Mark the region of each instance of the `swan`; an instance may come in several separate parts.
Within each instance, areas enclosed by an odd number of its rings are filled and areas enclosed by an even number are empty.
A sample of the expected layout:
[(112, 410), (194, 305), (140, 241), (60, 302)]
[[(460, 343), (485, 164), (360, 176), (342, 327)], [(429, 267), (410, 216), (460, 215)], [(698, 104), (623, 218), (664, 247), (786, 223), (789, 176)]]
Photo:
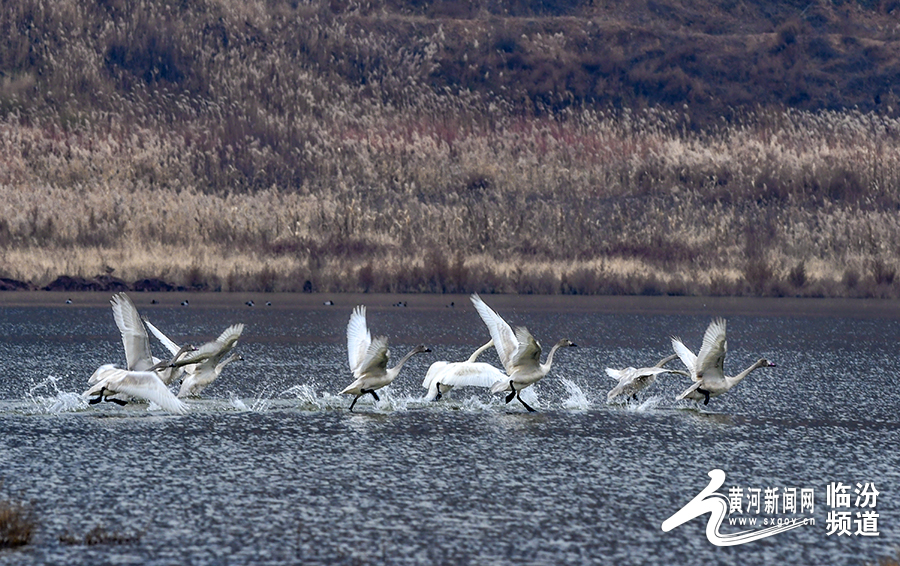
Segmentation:
[(230, 326), (223, 331), (215, 340), (208, 342), (197, 348), (195, 352), (174, 361), (169, 365), (172, 367), (179, 367), (186, 366), (185, 371), (190, 373), (192, 370), (192, 366), (209, 359), (213, 359), (213, 367), (223, 360), (228, 353), (236, 346), (244, 328), (244, 324), (239, 323)]
[(228, 327), (214, 341), (208, 342), (198, 348), (193, 353), (173, 360), (170, 365), (171, 369), (184, 368), (184, 375), (178, 397), (197, 396), (218, 378), (225, 367), (234, 360), (244, 360), (238, 353), (231, 353), (236, 346), (244, 328), (244, 324), (238, 323)]
[(243, 356), (236, 352), (231, 352), (231, 354), (215, 364), (215, 358), (211, 357), (193, 366), (187, 366), (187, 377), (183, 379), (178, 395), (179, 398), (190, 397), (198, 397), (203, 390), (217, 379), (225, 367), (232, 362), (238, 360), (244, 360)]
[[(145, 326), (135, 306), (126, 293), (122, 292), (114, 294), (110, 300), (115, 321), (121, 335), (126, 357), (126, 371), (155, 371), (166, 385), (170, 382), (172, 371), (163, 364), (160, 359), (153, 356), (150, 349), (149, 340)], [(114, 365), (106, 364), (97, 369), (88, 380), (88, 385), (95, 385), (103, 379), (111, 368), (119, 369)], [(187, 352), (197, 349), (189, 344), (179, 347), (172, 344), (169, 348), (175, 359)], [(106, 396), (107, 400), (123, 404), (127, 403), (130, 398), (125, 392), (119, 394)]]
[(82, 394), (83, 398), (88, 399), (89, 404), (96, 404), (102, 401), (110, 401), (122, 405), (128, 403), (120, 397), (138, 398), (153, 402), (168, 412), (178, 414), (185, 414), (188, 410), (187, 406), (173, 394), (162, 381), (155, 370), (168, 364), (170, 361), (162, 361), (147, 370), (127, 370), (110, 365), (100, 366), (92, 378), (96, 377), (95, 384)]
[(726, 320), (719, 318), (710, 323), (705, 333), (700, 351), (696, 356), (684, 345), (680, 338), (672, 337), (673, 348), (687, 368), (694, 382), (690, 387), (676, 397), (676, 400), (690, 399), (698, 402), (702, 400), (705, 406), (709, 403), (710, 398), (721, 395), (735, 386), (755, 369), (762, 367), (777, 367), (773, 363), (763, 357), (746, 369), (733, 377), (725, 376), (724, 371), (724, 360), (727, 349), (726, 334)]
[(356, 395), (350, 406), (350, 413), (360, 397), (370, 393), (378, 402), (379, 398), (375, 391), (389, 384), (396, 378), (404, 364), (415, 354), (432, 351), (423, 345), (418, 345), (403, 357), (394, 367), (387, 369), (389, 358), (388, 342), (386, 337), (380, 336), (373, 339), (366, 325), (366, 306), (360, 305), (353, 310), (347, 327), (348, 359), (355, 381), (341, 391), (340, 394)]
[(628, 367), (621, 370), (607, 367), (605, 371), (612, 378), (619, 382), (608, 394), (608, 402), (623, 394), (636, 400), (638, 393), (654, 382), (657, 375), (664, 373), (677, 373), (686, 376), (690, 375), (683, 371), (668, 369), (663, 366), (676, 358), (678, 354), (673, 354), (661, 360), (652, 367), (646, 367), (640, 368)]
[(473, 294), (470, 298), (477, 311), (488, 328), (501, 361), (506, 371), (507, 377), (491, 386), (491, 393), (510, 391), (506, 398), (506, 404), (516, 397), (529, 412), (535, 412), (519, 395), (520, 391), (538, 381), (548, 374), (551, 368), (555, 352), (562, 347), (576, 347), (574, 343), (567, 339), (561, 339), (551, 349), (544, 364), (540, 362), (541, 346), (524, 326), (518, 327), (514, 333), (510, 326), (486, 304), (477, 294)]
[[(190, 345), (180, 347), (172, 340), (151, 323), (146, 317), (142, 317), (143, 323), (160, 342), (173, 356), (172, 361), (176, 362), (180, 360), (189, 352), (197, 351), (197, 348)], [(168, 385), (182, 378), (184, 371), (184, 367), (167, 367), (157, 370), (157, 371), (164, 384)]]
[(453, 362), (439, 361), (434, 363), (429, 367), (422, 385), (429, 391), (425, 397), (425, 401), (438, 400), (455, 386), (467, 386), (490, 387), (497, 382), (505, 380), (505, 374), (491, 364), (475, 361), (480, 354), (494, 345), (493, 339), (477, 349), (465, 362)]

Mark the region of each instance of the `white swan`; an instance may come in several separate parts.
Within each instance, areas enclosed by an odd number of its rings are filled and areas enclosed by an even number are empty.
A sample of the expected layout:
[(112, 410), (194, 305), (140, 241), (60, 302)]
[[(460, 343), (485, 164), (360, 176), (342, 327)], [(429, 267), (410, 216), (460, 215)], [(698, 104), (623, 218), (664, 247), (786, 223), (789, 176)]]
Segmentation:
[(621, 370), (607, 367), (605, 371), (612, 378), (617, 380), (618, 384), (608, 392), (608, 402), (623, 394), (636, 400), (638, 393), (654, 382), (657, 375), (664, 373), (676, 373), (687, 376), (686, 372), (679, 370), (668, 369), (663, 366), (678, 357), (675, 353), (661, 360), (652, 367), (646, 367), (640, 368), (628, 367)]
[[(135, 306), (126, 293), (122, 292), (113, 295), (110, 301), (112, 308), (114, 319), (121, 335), (126, 357), (126, 371), (154, 371), (167, 385), (173, 371), (157, 358), (152, 355), (150, 348), (148, 335), (141, 318)], [(108, 371), (116, 366), (107, 364), (97, 369), (88, 380), (88, 385), (95, 385), (108, 375)], [(118, 394), (104, 396), (107, 400), (123, 404), (127, 403), (130, 397), (123, 392)], [(188, 351), (197, 350), (192, 345), (187, 344), (179, 348), (173, 344), (173, 360)]]
[(188, 376), (183, 379), (178, 395), (179, 398), (190, 397), (198, 397), (202, 391), (217, 379), (225, 367), (233, 361), (245, 359), (239, 353), (231, 351), (231, 354), (216, 363), (216, 358), (211, 357), (193, 366), (187, 366), (186, 375)]
[(480, 354), (495, 344), (491, 340), (479, 348), (464, 362), (453, 362), (439, 361), (432, 364), (429, 368), (422, 385), (428, 391), (425, 397), (425, 401), (439, 400), (455, 386), (465, 386), (490, 387), (499, 381), (505, 381), (505, 373), (488, 363), (475, 361)]
[[(128, 403), (120, 397), (138, 398), (154, 402), (166, 411), (177, 414), (185, 414), (188, 410), (187, 406), (180, 400), (173, 395), (159, 377), (154, 366), (145, 371), (128, 370), (109, 365), (105, 365), (98, 369), (92, 377), (97, 377), (94, 385), (82, 394), (82, 398), (89, 399), (89, 404), (95, 404), (104, 401), (110, 401), (122, 405)], [(164, 367), (170, 361), (162, 361), (157, 366)]]
[[(142, 317), (142, 321), (151, 332), (173, 356), (172, 361), (177, 362), (185, 356), (189, 352), (197, 351), (197, 348), (190, 345), (184, 346), (179, 346), (156, 327), (145, 317)], [(169, 366), (156, 371), (164, 384), (168, 385), (182, 378), (185, 370), (183, 366), (179, 367), (173, 367)]]
[(244, 324), (238, 323), (228, 327), (213, 341), (205, 343), (194, 352), (176, 359), (170, 364), (171, 369), (183, 367), (184, 375), (178, 397), (197, 396), (218, 378), (225, 366), (235, 360), (244, 358), (237, 354), (229, 355), (236, 346), (244, 328)]
[(339, 393), (355, 395), (349, 409), (352, 413), (354, 405), (363, 394), (371, 394), (377, 402), (379, 398), (375, 391), (389, 384), (396, 378), (405, 362), (415, 354), (432, 351), (423, 345), (418, 345), (403, 357), (393, 368), (387, 369), (389, 354), (387, 338), (380, 335), (373, 340), (366, 324), (366, 306), (360, 305), (353, 310), (347, 327), (348, 359), (355, 381), (345, 388)]
[(540, 380), (549, 373), (556, 350), (562, 347), (576, 347), (574, 343), (567, 339), (559, 340), (551, 349), (544, 364), (540, 362), (541, 346), (524, 326), (518, 327), (514, 333), (508, 324), (488, 306), (477, 294), (472, 294), (471, 301), (488, 328), (501, 361), (506, 371), (507, 376), (504, 380), (494, 384), (491, 388), (492, 393), (510, 391), (506, 398), (506, 404), (516, 397), (530, 413), (533, 409), (519, 397), (519, 391)]
[(680, 338), (672, 337), (673, 349), (688, 369), (694, 382), (690, 387), (676, 397), (676, 400), (690, 399), (698, 402), (702, 400), (705, 405), (709, 403), (710, 398), (721, 395), (735, 386), (751, 372), (759, 367), (775, 367), (774, 363), (762, 358), (734, 377), (724, 375), (724, 359), (727, 351), (726, 332), (726, 321), (720, 318), (712, 321), (705, 332), (701, 349), (696, 356), (684, 345)]

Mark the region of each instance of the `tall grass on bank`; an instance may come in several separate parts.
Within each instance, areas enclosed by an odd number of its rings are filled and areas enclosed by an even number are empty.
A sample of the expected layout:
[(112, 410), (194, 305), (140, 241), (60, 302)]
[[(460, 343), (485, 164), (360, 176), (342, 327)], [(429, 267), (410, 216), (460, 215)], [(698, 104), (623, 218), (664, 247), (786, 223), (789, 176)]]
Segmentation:
[[(128, 282), (153, 276), (187, 287), (203, 280), (211, 289), (289, 291), (510, 291), (544, 293), (629, 293), (895, 296), (900, 239), (898, 179), (900, 172), (899, 122), (860, 113), (811, 113), (791, 112), (748, 114), (740, 125), (694, 134), (677, 131), (669, 113), (603, 113), (585, 110), (550, 119), (501, 116), (491, 125), (482, 124), (477, 111), (463, 127), (454, 120), (410, 116), (385, 105), (362, 117), (331, 118), (316, 124), (317, 145), (304, 149), (322, 171), (299, 184), (239, 191), (209, 191), (195, 166), (210, 150), (190, 145), (187, 132), (155, 127), (129, 128), (116, 122), (91, 122), (62, 131), (54, 126), (9, 120), (0, 124), (0, 158), (5, 164), (0, 195), (0, 276), (45, 284), (62, 274), (88, 277), (109, 271)], [(255, 167), (265, 168), (268, 156), (251, 154)]]
[(29, 504), (7, 499), (0, 499), (0, 549), (22, 546), (28, 544), (36, 528), (37, 524), (33, 509)]
[[(175, 285), (210, 290), (704, 294), (834, 296), (898, 296), (900, 256), (900, 122), (890, 116), (858, 111), (730, 110), (728, 121), (705, 120), (703, 127), (692, 126), (690, 109), (609, 110), (575, 94), (575, 85), (533, 92), (536, 84), (492, 83), (498, 73), (514, 73), (539, 53), (553, 58), (551, 67), (584, 67), (573, 54), (577, 34), (557, 19), (534, 31), (517, 19), (431, 20), (410, 13), (391, 16), (350, 3), (206, 2), (183, 4), (147, 0), (135, 3), (27, 0), (0, 12), (0, 27), (10, 40), (0, 47), (0, 263), (0, 276), (45, 286), (61, 275), (89, 277), (107, 273), (128, 282), (157, 277)], [(542, 81), (566, 86), (567, 77), (549, 73)]]

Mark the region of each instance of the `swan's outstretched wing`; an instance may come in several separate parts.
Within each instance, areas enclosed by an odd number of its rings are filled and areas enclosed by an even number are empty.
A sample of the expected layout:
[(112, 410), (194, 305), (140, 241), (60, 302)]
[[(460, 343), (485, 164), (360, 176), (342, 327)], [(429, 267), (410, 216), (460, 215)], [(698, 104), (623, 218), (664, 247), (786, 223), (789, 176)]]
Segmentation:
[(696, 368), (697, 356), (684, 345), (680, 338), (676, 337), (671, 338), (673, 349), (686, 367), (693, 378), (696, 374)]
[(635, 368), (631, 367), (625, 368), (621, 370), (608, 367), (605, 370), (608, 376), (618, 381), (620, 381), (627, 375), (631, 372), (635, 371)]
[(360, 305), (353, 310), (347, 328), (348, 358), (351, 371), (353, 371), (355, 375), (362, 364), (372, 342), (372, 338), (366, 323), (366, 306)]
[(511, 372), (514, 365), (512, 364), (513, 356), (519, 345), (518, 341), (510, 326), (480, 298), (477, 294), (472, 294), (471, 299), (474, 306), (487, 327), (491, 336), (500, 359), (506, 369), (507, 373)]
[(216, 342), (220, 344), (223, 352), (226, 352), (232, 349), (236, 344), (244, 328), (244, 324), (240, 323), (231, 326), (221, 333)]
[(702, 385), (702, 381), (696, 381), (689, 387), (679, 395), (676, 398), (676, 400), (682, 400), (686, 398), (690, 394), (696, 390)]
[(88, 381), (88, 385), (93, 385), (100, 382), (107, 378), (111, 371), (121, 369), (112, 364), (106, 364), (100, 366), (91, 376)]
[(526, 365), (540, 365), (541, 347), (525, 326), (516, 327), (515, 336), (518, 343), (516, 349), (511, 358), (511, 366), (516, 367)]
[(137, 310), (133, 303), (126, 293), (122, 292), (113, 295), (110, 301), (113, 311), (115, 321), (120, 331), (125, 351), (127, 368), (131, 370), (148, 370), (153, 364), (148, 335)]
[(727, 348), (726, 337), (726, 321), (720, 318), (711, 322), (706, 331), (700, 351), (697, 356), (696, 369), (696, 375), (705, 379), (724, 379), (724, 360)]
[(455, 386), (491, 387), (495, 382), (506, 380), (507, 378), (503, 371), (487, 363), (481, 362), (461, 362), (453, 364), (446, 368), (439, 377), (439, 381), (444, 385)]
[(158, 329), (145, 317), (142, 320), (146, 326), (151, 332), (163, 345), (174, 356), (178, 354), (180, 350), (180, 347)]
[(359, 377), (368, 373), (380, 374), (385, 372), (390, 355), (388, 348), (388, 342), (386, 337), (382, 336), (378, 336), (373, 339), (359, 365), (354, 371), (354, 376)]
[(490, 388), (496, 383), (504, 381), (508, 378), (503, 371), (487, 363), (481, 362), (456, 362), (452, 363), (442, 362), (437, 362), (430, 367), (422, 386), (429, 390), (424, 400), (430, 401), (437, 396), (439, 385), (454, 387), (469, 386)]
[(428, 389), (430, 388), (432, 383), (437, 379), (450, 363), (445, 361), (438, 361), (433, 363), (432, 363), (427, 372), (422, 384), (423, 388)]
[(82, 395), (86, 397), (102, 394), (104, 390), (116, 393), (120, 393), (153, 402), (168, 412), (179, 414), (185, 414), (188, 410), (187, 406), (173, 395), (157, 376), (154, 372), (144, 371), (129, 371), (121, 369), (114, 369), (107, 372), (104, 379), (96, 384)]

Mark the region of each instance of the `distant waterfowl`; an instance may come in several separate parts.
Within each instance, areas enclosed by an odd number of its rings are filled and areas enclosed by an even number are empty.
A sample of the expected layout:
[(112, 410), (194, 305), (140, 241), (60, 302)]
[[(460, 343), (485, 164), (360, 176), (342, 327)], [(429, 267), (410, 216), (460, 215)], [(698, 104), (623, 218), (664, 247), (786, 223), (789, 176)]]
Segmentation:
[[(128, 403), (120, 397), (143, 399), (155, 403), (168, 412), (179, 414), (187, 413), (188, 408), (182, 401), (175, 397), (158, 376), (155, 365), (147, 371), (130, 371), (109, 365), (100, 367), (95, 373), (96, 383), (83, 394), (83, 398), (89, 398), (89, 404), (95, 404), (105, 400), (122, 405)], [(161, 361), (158, 366), (164, 366), (168, 361)]]
[(504, 372), (490, 364), (475, 361), (480, 354), (494, 345), (493, 339), (479, 348), (464, 362), (453, 362), (439, 361), (432, 364), (429, 368), (423, 382), (423, 387), (428, 391), (425, 397), (426, 401), (439, 400), (455, 386), (465, 386), (490, 387), (496, 383), (505, 380), (506, 376)]
[(702, 400), (705, 406), (709, 403), (710, 398), (719, 396), (734, 387), (751, 372), (760, 367), (775, 367), (774, 363), (762, 358), (734, 377), (724, 375), (724, 359), (727, 351), (726, 332), (726, 321), (720, 318), (712, 321), (705, 332), (702, 345), (698, 354), (694, 355), (683, 343), (680, 338), (672, 337), (673, 348), (687, 368), (694, 382), (690, 387), (676, 397), (676, 400), (690, 399), (698, 402)]
[(189, 306), (189, 301), (187, 300), (183, 300), (180, 304), (182, 305), (180, 306), (185, 306), (185, 307)]
[(360, 305), (355, 308), (351, 314), (347, 329), (348, 359), (355, 381), (339, 393), (355, 395), (349, 409), (352, 412), (354, 406), (361, 396), (370, 393), (377, 402), (379, 398), (375, 391), (388, 385), (396, 378), (402, 367), (413, 355), (432, 351), (423, 345), (418, 345), (403, 357), (393, 368), (387, 369), (389, 358), (388, 342), (386, 337), (378, 336), (373, 340), (366, 323), (366, 306)]
[(323, 302), (323, 305), (328, 306), (333, 306), (334, 304), (335, 303), (331, 300), (327, 300)]
[(510, 391), (506, 398), (506, 403), (510, 402), (513, 398), (517, 398), (530, 413), (535, 410), (522, 400), (519, 394), (521, 390), (537, 382), (550, 372), (555, 352), (562, 347), (576, 347), (574, 343), (567, 339), (559, 340), (551, 349), (544, 364), (540, 362), (541, 346), (524, 326), (517, 327), (515, 333), (506, 322), (489, 307), (483, 301), (477, 294), (472, 294), (471, 301), (488, 328), (496, 349), (506, 371), (507, 376), (504, 380), (494, 384), (491, 388), (492, 393)]
[(676, 373), (687, 376), (686, 371), (669, 369), (662, 366), (678, 357), (675, 353), (661, 360), (652, 367), (646, 367), (640, 368), (628, 367), (621, 370), (607, 367), (605, 372), (619, 383), (608, 393), (608, 402), (621, 395), (625, 395), (636, 400), (638, 393), (653, 383), (657, 375), (664, 373)]
[(256, 306), (253, 300), (248, 300), (250, 301), (246, 301), (245, 304), (246, 305), (250, 307)]

